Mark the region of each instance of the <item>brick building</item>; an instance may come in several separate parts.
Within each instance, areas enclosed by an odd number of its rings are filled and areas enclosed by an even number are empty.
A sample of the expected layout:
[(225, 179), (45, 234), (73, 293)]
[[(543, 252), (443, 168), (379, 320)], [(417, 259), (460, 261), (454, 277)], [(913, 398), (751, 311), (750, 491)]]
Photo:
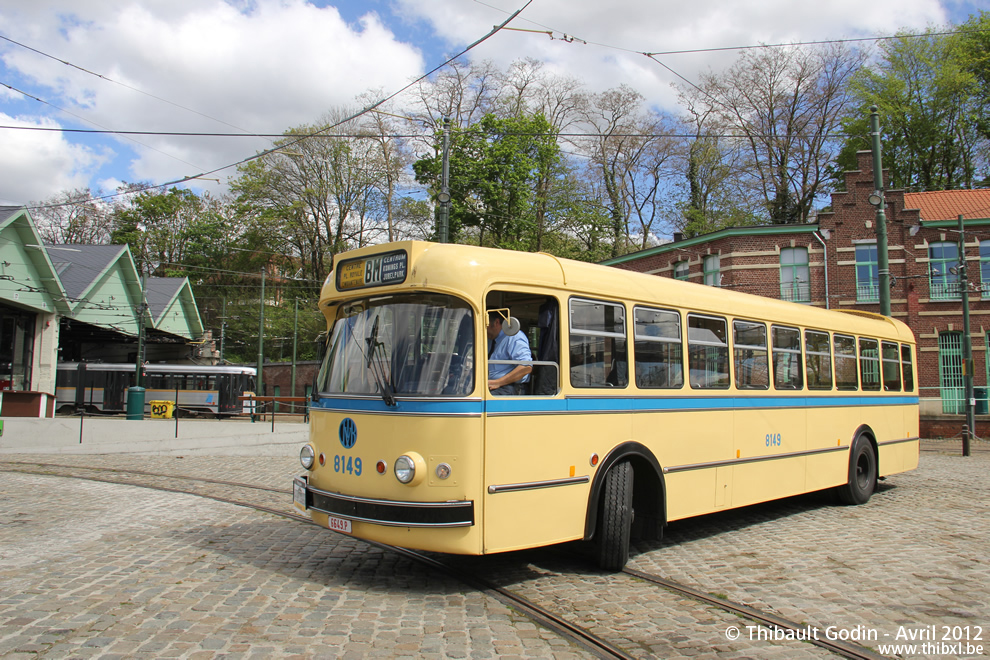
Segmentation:
[[(987, 392), (990, 381), (990, 213), (990, 189), (915, 193), (893, 190), (885, 191), (892, 316), (910, 325), (917, 339), (922, 422), (921, 433), (928, 438), (960, 434), (964, 422), (963, 337), (963, 310), (958, 267), (960, 263), (958, 216), (963, 214), (965, 230), (964, 258), (967, 266), (978, 436), (990, 435)], [(858, 309), (880, 313), (877, 267), (876, 208), (867, 201), (874, 189), (871, 152), (858, 153), (859, 170), (845, 173), (846, 192), (832, 193), (831, 211), (819, 213), (812, 224), (731, 228), (674, 242), (603, 262), (608, 265), (837, 310)]]

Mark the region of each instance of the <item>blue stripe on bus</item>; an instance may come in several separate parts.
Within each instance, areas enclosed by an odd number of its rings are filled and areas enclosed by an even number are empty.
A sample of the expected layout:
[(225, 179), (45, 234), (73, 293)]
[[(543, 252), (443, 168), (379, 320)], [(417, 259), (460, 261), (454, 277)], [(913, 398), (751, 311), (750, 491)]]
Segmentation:
[(486, 412), (491, 414), (616, 413), (629, 412), (755, 409), (800, 407), (817, 408), (918, 405), (918, 396), (846, 396), (760, 396), (638, 397), (573, 397), (561, 399), (527, 398), (493, 398), (486, 401), (478, 400), (453, 401), (449, 399), (439, 400), (408, 400), (398, 399), (396, 407), (389, 407), (380, 399), (348, 399), (326, 398), (311, 402), (311, 408), (318, 408), (358, 412), (419, 414), (478, 415)]

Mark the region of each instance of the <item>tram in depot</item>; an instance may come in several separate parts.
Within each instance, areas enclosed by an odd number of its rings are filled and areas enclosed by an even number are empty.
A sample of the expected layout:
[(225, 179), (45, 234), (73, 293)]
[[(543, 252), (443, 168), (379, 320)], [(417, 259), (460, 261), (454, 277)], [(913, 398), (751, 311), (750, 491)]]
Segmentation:
[[(221, 416), (249, 412), (239, 397), (255, 390), (256, 368), (234, 365), (216, 366), (202, 365), (146, 364), (144, 372), (145, 402), (146, 413), (151, 401), (172, 401), (176, 406), (177, 414), (203, 414)], [(56, 409), (61, 412), (84, 410), (100, 413), (118, 413), (126, 411), (127, 389), (135, 385), (135, 364), (123, 363), (60, 362), (57, 367), (56, 380)]]
[[(846, 504), (866, 503), (881, 477), (915, 468), (920, 454), (914, 335), (903, 322), (871, 313), (833, 311), (551, 256), (448, 244), (404, 242), (363, 248), (339, 256), (318, 303), (331, 329), (311, 401), (309, 442), (300, 449), (304, 473), (293, 481), (294, 505), (324, 527), (368, 540), (422, 550), (479, 555), (580, 540), (592, 541), (599, 566), (619, 571), (628, 560), (630, 538), (657, 539), (670, 521), (824, 489), (834, 489)], [(530, 360), (499, 360), (488, 357), (488, 315), (497, 314), (505, 334), (522, 333), (530, 347)], [(490, 392), (489, 368), (497, 363), (530, 367), (529, 379), (508, 397)]]

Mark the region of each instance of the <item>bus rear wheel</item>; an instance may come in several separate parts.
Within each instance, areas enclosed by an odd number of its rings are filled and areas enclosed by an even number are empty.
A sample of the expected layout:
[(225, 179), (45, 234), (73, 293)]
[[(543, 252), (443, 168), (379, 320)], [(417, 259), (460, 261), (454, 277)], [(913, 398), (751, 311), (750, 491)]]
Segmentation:
[(598, 564), (601, 569), (614, 572), (621, 571), (628, 560), (631, 528), (633, 519), (633, 481), (634, 473), (630, 462), (621, 462), (612, 467), (605, 476), (596, 532), (596, 547)]
[(838, 488), (839, 500), (848, 505), (860, 505), (868, 502), (876, 488), (878, 476), (877, 458), (872, 445), (867, 437), (860, 434), (853, 443), (850, 454), (849, 475), (847, 484)]

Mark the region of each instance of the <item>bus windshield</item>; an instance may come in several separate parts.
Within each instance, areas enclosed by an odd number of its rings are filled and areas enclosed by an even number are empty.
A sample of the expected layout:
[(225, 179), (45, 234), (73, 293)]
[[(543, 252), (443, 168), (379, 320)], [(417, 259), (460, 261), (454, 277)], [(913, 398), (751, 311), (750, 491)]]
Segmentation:
[(466, 396), (474, 390), (474, 326), (472, 310), (466, 302), (452, 296), (435, 294), (404, 294), (370, 297), (341, 304), (338, 308), (326, 354), (317, 381), (320, 392), (326, 394), (378, 394), (390, 405), (394, 404), (393, 396)]

